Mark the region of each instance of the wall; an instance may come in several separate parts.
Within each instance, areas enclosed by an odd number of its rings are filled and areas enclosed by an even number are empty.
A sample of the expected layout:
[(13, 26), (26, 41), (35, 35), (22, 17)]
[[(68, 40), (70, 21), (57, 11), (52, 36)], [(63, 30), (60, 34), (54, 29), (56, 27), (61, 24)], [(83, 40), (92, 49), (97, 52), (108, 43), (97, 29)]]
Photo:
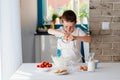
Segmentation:
[(23, 58), (23, 62), (34, 62), (34, 56), (35, 58), (34, 53), (35, 55), (34, 50), (34, 34), (37, 24), (37, 0), (21, 0), (21, 22), (22, 36), (22, 48)]
[(1, 3), (0, 8), (0, 12), (1, 10), (0, 15), (1, 13), (0, 18), (0, 44), (1, 42), (0, 47), (0, 65), (2, 69), (1, 71), (0, 69), (0, 73), (3, 75), (0, 75), (3, 78), (0, 80), (9, 80), (9, 79), (13, 73), (17, 70), (22, 63), (22, 53), (21, 38), (21, 31), (20, 16), (20, 0), (1, 0), (0, 5)]
[[(0, 47), (0, 73), (1, 77), (0, 75), (0, 80), (2, 80), (2, 54), (1, 45)], [(0, 39), (0, 46), (1, 44), (1, 37)]]
[[(1, 5), (0, 8), (0, 73), (1, 77), (0, 75), (0, 80), (2, 80), (2, 50), (1, 41), (2, 43), (1, 36)], [(1, 4), (1, 0), (0, 1), (0, 6)]]
[[(0, 73), (1, 77), (0, 75), (0, 80), (2, 80), (2, 50), (1, 41), (2, 43), (1, 37), (0, 38)], [(0, 19), (0, 36), (1, 36), (1, 17)], [(1, 16), (1, 5), (0, 7), (0, 18)], [(1, 4), (1, 0), (0, 1), (0, 6)]]
[[(120, 60), (120, 0), (90, 0), (90, 19), (89, 17), (90, 25), (90, 29), (92, 32), (93, 41), (90, 46), (90, 48), (91, 52), (95, 52), (95, 58), (100, 60), (102, 62), (119, 62)], [(107, 30), (103, 30), (102, 27), (102, 22), (109, 22), (110, 24), (109, 23), (110, 28)]]

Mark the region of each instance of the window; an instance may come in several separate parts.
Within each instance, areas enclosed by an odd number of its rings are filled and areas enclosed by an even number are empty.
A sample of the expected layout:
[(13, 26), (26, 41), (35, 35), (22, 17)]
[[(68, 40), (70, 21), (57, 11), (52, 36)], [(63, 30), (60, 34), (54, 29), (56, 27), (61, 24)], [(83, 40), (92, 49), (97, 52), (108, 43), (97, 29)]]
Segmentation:
[[(77, 17), (78, 21), (77, 19), (78, 24), (83, 22), (80, 22), (80, 19), (86, 17), (84, 18), (88, 18), (89, 10), (89, 0), (58, 0), (60, 1), (56, 0), (44, 0), (44, 16), (43, 14), (44, 18), (43, 16), (44, 22), (52, 20), (52, 14), (56, 13), (56, 15), (57, 13), (60, 17), (64, 11), (70, 9), (74, 11), (76, 13)], [(87, 23), (86, 21), (85, 24)], [(85, 19), (84, 20), (85, 22)]]

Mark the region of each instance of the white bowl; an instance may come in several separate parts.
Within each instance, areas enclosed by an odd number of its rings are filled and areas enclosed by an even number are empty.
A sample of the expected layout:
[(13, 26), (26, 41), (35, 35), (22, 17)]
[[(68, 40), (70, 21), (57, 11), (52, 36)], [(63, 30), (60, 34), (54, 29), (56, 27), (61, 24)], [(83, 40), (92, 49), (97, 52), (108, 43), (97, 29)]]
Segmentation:
[(42, 72), (46, 72), (50, 70), (52, 68), (37, 68), (38, 70)]
[(59, 57), (55, 56), (51, 56), (54, 64), (56, 67), (60, 67), (69, 65), (69, 59), (67, 58)]

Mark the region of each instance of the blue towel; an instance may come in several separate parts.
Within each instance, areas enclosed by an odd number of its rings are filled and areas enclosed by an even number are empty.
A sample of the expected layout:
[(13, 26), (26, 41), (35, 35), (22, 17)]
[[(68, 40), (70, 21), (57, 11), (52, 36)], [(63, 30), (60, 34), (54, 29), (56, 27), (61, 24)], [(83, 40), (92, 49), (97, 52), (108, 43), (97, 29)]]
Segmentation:
[(59, 49), (57, 49), (57, 56), (60, 57), (61, 55), (61, 50)]

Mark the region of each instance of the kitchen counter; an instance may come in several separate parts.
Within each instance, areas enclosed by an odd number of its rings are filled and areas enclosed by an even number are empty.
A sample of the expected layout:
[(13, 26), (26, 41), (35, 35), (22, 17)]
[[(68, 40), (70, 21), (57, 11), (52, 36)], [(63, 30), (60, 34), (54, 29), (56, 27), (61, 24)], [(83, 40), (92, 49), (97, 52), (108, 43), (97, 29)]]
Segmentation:
[(66, 75), (60, 75), (49, 72), (42, 72), (37, 69), (36, 66), (37, 63), (23, 63), (20, 67), (13, 75), (10, 80), (120, 80), (120, 74), (119, 76), (120, 70), (120, 63), (100, 63), (99, 62), (98, 67), (95, 71), (96, 72), (80, 71), (81, 70), (70, 71), (70, 73)]

